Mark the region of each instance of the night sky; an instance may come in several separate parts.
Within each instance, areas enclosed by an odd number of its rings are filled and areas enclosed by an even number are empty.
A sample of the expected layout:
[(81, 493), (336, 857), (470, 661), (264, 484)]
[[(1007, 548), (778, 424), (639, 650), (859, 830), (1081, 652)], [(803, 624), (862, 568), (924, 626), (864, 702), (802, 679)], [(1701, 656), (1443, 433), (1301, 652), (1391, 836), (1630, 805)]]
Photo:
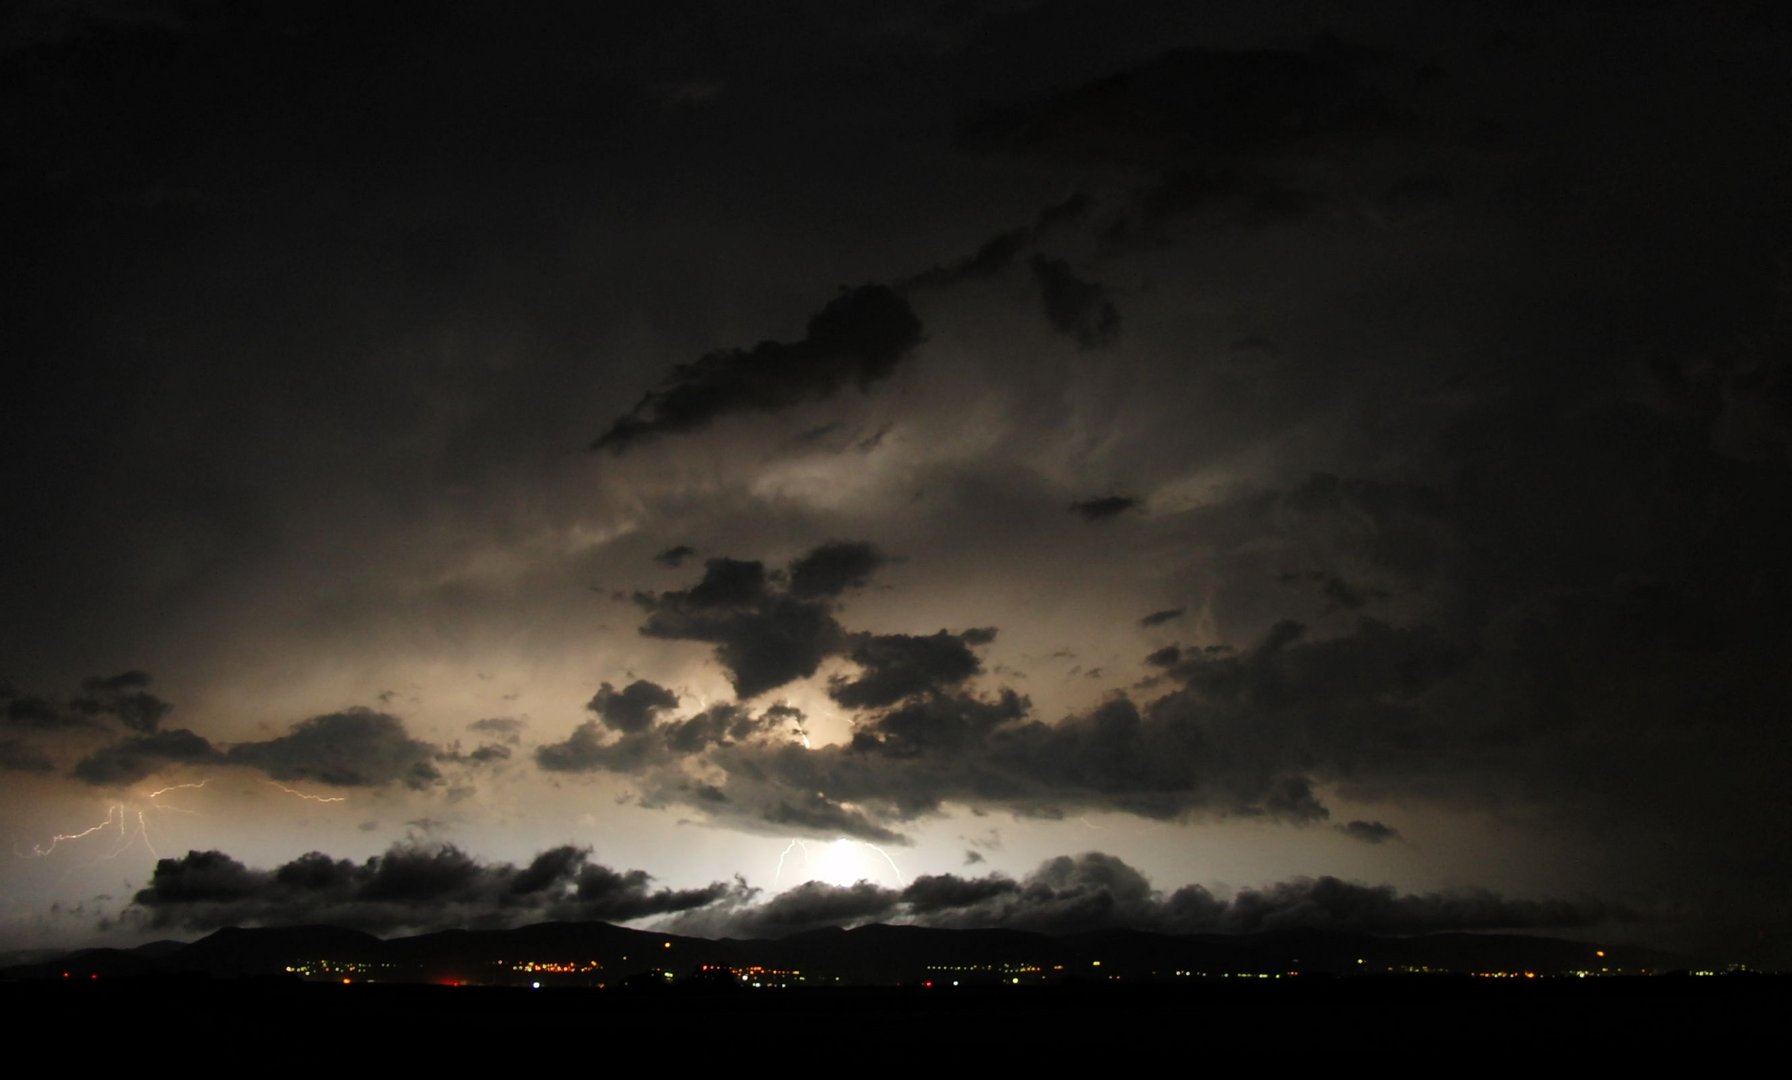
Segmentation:
[(1792, 23), (1775, 4), (1168, 3), (35, 3), (0, 22), (4, 530), (0, 531), (0, 949), (191, 937), (228, 923), (332, 922), (387, 933), (589, 917), (738, 937), (873, 921), (1032, 928), (1522, 930), (1792, 964), (1792, 78)]

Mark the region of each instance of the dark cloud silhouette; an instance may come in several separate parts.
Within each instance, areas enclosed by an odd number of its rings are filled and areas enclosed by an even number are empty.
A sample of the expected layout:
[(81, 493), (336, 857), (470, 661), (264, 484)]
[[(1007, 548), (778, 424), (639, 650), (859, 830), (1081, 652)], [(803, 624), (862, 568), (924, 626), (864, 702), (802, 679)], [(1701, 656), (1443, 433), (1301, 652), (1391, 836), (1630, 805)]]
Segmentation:
[(832, 396), (845, 383), (865, 388), (887, 376), (899, 362), (920, 344), (922, 325), (906, 301), (888, 286), (866, 285), (843, 292), (810, 320), (805, 337), (795, 343), (763, 342), (749, 350), (735, 349), (713, 352), (692, 363), (675, 367), (663, 389), (649, 392), (631, 412), (617, 420), (591, 444), (592, 449), (622, 452), (645, 438), (694, 430), (728, 414), (778, 411), (800, 403)]
[(978, 673), (982, 668), (966, 637), (941, 631), (931, 636), (855, 634), (845, 656), (862, 669), (857, 678), (840, 677), (829, 688), (829, 696), (844, 706), (858, 709), (884, 707), (925, 692), (950, 690)]
[(578, 726), (563, 742), (542, 745), (536, 749), (536, 761), (541, 768), (553, 772), (586, 772), (610, 767), (615, 754), (613, 743), (607, 740), (597, 722), (588, 721)]
[(1184, 613), (1184, 608), (1176, 608), (1155, 611), (1139, 619), (1139, 625), (1143, 627), (1154, 627), (1181, 618)]
[(1089, 215), (1095, 200), (1085, 192), (1078, 191), (1060, 202), (1046, 207), (1039, 212), (1032, 224), (998, 233), (983, 244), (971, 255), (944, 266), (937, 265), (906, 280), (901, 287), (906, 290), (916, 288), (948, 288), (969, 280), (994, 276), (1008, 269), (1025, 252), (1051, 231), (1080, 221)]
[(20, 695), (10, 697), (6, 702), (5, 716), (8, 724), (21, 728), (55, 729), (84, 724), (85, 720), (78, 716), (72, 715), (50, 699), (35, 695)]
[(713, 937), (758, 938), (778, 938), (813, 930), (883, 921), (897, 912), (897, 892), (863, 880), (851, 886), (838, 886), (811, 880), (756, 904), (758, 890), (741, 890), (709, 909), (696, 909), (668, 920), (664, 927), (671, 932)]
[(815, 673), (822, 660), (844, 647), (846, 638), (827, 601), (844, 589), (863, 583), (884, 560), (870, 545), (836, 541), (819, 547), (793, 561), (789, 574), (770, 575), (761, 562), (720, 558), (707, 560), (704, 577), (690, 590), (638, 594), (637, 600), (650, 614), (639, 630), (645, 636), (712, 643), (740, 698), (746, 699)]
[(654, 556), (655, 561), (670, 567), (679, 568), (685, 561), (696, 553), (694, 548), (682, 544), (663, 550)]
[(890, 844), (909, 844), (908, 837), (877, 824), (864, 813), (817, 792), (796, 801), (781, 800), (760, 810), (757, 815), (760, 821), (778, 827), (778, 832), (795, 832), (817, 836), (844, 836)]
[(169, 764), (197, 764), (222, 762), (226, 758), (206, 738), (184, 729), (173, 729), (152, 734), (133, 736), (90, 753), (76, 764), (72, 774), (78, 779), (97, 786), (118, 786), (131, 784), (148, 777)]
[(1336, 827), (1344, 834), (1367, 843), (1376, 844), (1399, 838), (1399, 831), (1379, 821), (1353, 820)]
[(10, 685), (0, 684), (1, 722), (14, 727), (44, 732), (67, 731), (94, 727), (97, 721), (108, 718), (139, 734), (152, 734), (174, 706), (146, 691), (152, 678), (141, 670), (131, 670), (112, 676), (90, 677), (82, 681), (82, 693), (65, 701), (37, 694), (21, 693)]
[(1394, 935), (1464, 931), (1567, 929), (1628, 920), (1634, 916), (1627, 909), (1595, 900), (1518, 900), (1483, 890), (1401, 895), (1392, 887), (1350, 883), (1334, 877), (1300, 878), (1238, 893), (1223, 901), (1201, 885), (1187, 885), (1165, 894), (1127, 862), (1103, 852), (1049, 858), (1019, 881), (999, 873), (971, 879), (952, 874), (923, 875), (899, 891), (864, 881), (848, 887), (810, 881), (756, 905), (747, 891), (669, 921), (670, 930), (715, 936), (772, 937), (829, 927), (891, 921), (944, 928), (1002, 928), (1062, 935), (1118, 928), (1177, 934), (1224, 934), (1302, 928), (1319, 928)]
[(1055, 329), (1076, 341), (1081, 348), (1090, 349), (1112, 343), (1119, 336), (1120, 314), (1102, 285), (1078, 277), (1064, 261), (1035, 254), (1030, 263), (1041, 297), (1047, 319)]
[(638, 870), (620, 872), (591, 861), (589, 849), (567, 846), (546, 850), (521, 869), (507, 863), (483, 862), (452, 846), (398, 845), (360, 864), (311, 852), (269, 871), (252, 869), (216, 850), (158, 860), (148, 886), (136, 893), (131, 905), (149, 927), (206, 930), (229, 925), (284, 925), (322, 923), (377, 932), (411, 929), (496, 928), (552, 920), (622, 921), (673, 914), (712, 904), (731, 894), (735, 887), (720, 883), (689, 890), (652, 889), (650, 875)]
[(835, 541), (817, 547), (791, 564), (789, 578), (789, 593), (801, 600), (837, 596), (848, 589), (863, 586), (875, 571), (889, 561), (868, 543)]
[(84, 695), (71, 703), (77, 710), (92, 716), (111, 716), (131, 730), (143, 733), (153, 733), (174, 706), (146, 691), (152, 680), (148, 674), (139, 670), (133, 670), (107, 677), (92, 677), (83, 681)]
[(442, 776), (433, 763), (437, 748), (411, 737), (398, 717), (364, 708), (354, 708), (309, 718), (294, 724), (289, 734), (263, 741), (234, 744), (223, 757), (226, 762), (258, 768), (277, 780), (310, 780), (338, 787), (378, 786), (396, 782), (418, 789), (440, 783)]
[(1140, 506), (1140, 500), (1129, 496), (1114, 495), (1083, 500), (1070, 505), (1070, 511), (1079, 515), (1088, 521), (1095, 522), (1107, 520)]
[(587, 705), (587, 709), (596, 714), (607, 727), (626, 733), (642, 731), (653, 723), (654, 715), (663, 710), (676, 708), (679, 699), (672, 691), (646, 680), (637, 680), (619, 692), (608, 682), (602, 683), (597, 693)]
[(616, 735), (616, 729), (606, 730), (595, 722), (582, 723), (565, 741), (541, 746), (536, 751), (537, 764), (552, 772), (636, 771), (663, 765), (709, 750), (752, 738), (765, 731), (785, 728), (794, 720), (800, 731), (801, 711), (776, 704), (757, 717), (744, 708), (731, 704), (721, 704), (686, 718), (668, 719)]

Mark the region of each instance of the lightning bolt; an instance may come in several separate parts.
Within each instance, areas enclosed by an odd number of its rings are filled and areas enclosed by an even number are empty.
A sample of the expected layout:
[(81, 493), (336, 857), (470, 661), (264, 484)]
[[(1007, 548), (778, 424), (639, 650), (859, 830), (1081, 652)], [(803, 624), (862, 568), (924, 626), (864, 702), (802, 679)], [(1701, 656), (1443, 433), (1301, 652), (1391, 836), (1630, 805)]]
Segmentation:
[(101, 859), (112, 859), (129, 848), (133, 839), (131, 819), (135, 820), (135, 836), (153, 856), (159, 859), (159, 852), (149, 837), (148, 810), (171, 811), (197, 815), (195, 810), (162, 804), (156, 800), (172, 791), (204, 788), (209, 781), (202, 782), (172, 784), (142, 795), (143, 805), (135, 805), (122, 801), (109, 804), (105, 817), (101, 822), (75, 833), (54, 835), (46, 844), (35, 844), (29, 852), (20, 851), (15, 845), (14, 855), (26, 858), (44, 858), (65, 843), (72, 843), (109, 829), (116, 820), (118, 833), (111, 850), (100, 855)]
[(74, 834), (57, 834), (50, 839), (47, 846), (40, 844), (34, 845), (29, 853), (20, 851), (15, 846), (15, 855), (21, 857), (40, 858), (51, 854), (61, 843), (77, 841), (109, 827), (116, 816), (119, 820), (119, 826), (122, 839), (125, 830), (124, 807), (122, 803), (109, 806), (106, 818), (99, 823)]
[(335, 797), (327, 797), (303, 793), (290, 788), (270, 779), (267, 783), (290, 795), (301, 799), (323, 803), (340, 803), (346, 801), (346, 797), (339, 796)]
[(151, 802), (170, 791), (185, 789), (199, 789), (205, 787), (209, 780), (203, 780), (196, 783), (183, 783), (170, 785), (150, 793), (145, 797)]
[(891, 868), (897, 879), (897, 884), (901, 884), (904, 876), (891, 856), (882, 848), (874, 844), (861, 840), (857, 842), (869, 848), (884, 858)]
[(784, 868), (786, 858), (793, 849), (801, 848), (806, 865), (809, 855), (807, 846), (803, 840), (793, 838), (779, 856), (777, 867), (774, 877), (774, 888), (776, 887)]

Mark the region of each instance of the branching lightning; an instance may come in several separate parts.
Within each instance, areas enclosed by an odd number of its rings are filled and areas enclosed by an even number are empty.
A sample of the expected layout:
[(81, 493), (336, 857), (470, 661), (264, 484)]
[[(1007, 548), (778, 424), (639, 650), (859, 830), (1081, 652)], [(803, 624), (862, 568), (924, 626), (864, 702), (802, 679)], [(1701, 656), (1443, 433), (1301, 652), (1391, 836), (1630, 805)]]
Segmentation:
[(869, 848), (884, 858), (896, 876), (896, 882), (899, 886), (904, 881), (904, 876), (892, 857), (882, 847), (861, 840), (857, 842)]
[(774, 876), (774, 889), (778, 883), (784, 868), (786, 858), (793, 849), (801, 848), (806, 867), (809, 862), (809, 854), (807, 846), (803, 840), (793, 838), (779, 856), (776, 870)]
[(300, 799), (322, 803), (339, 803), (347, 801), (345, 796), (327, 797), (300, 792), (270, 779), (267, 783), (290, 795)]
[[(870, 842), (851, 837), (841, 836), (832, 842), (831, 849), (835, 854), (823, 854), (821, 873), (826, 875), (831, 864), (838, 869), (838, 850), (841, 845), (854, 845), (873, 851), (888, 864), (894, 876), (894, 884), (900, 887), (907, 879), (893, 858), (886, 850)], [(779, 885), (788, 857), (792, 852), (800, 849), (805, 867), (805, 872), (815, 872), (813, 855), (806, 840), (794, 837), (780, 853), (773, 881), (773, 889)]]
[(140, 796), (142, 804), (121, 801), (110, 804), (102, 821), (78, 832), (57, 834), (45, 843), (34, 844), (28, 852), (14, 847), (14, 855), (23, 858), (42, 858), (50, 855), (60, 846), (73, 843), (103, 832), (108, 834), (116, 823), (117, 834), (112, 840), (111, 848), (97, 856), (102, 859), (112, 859), (127, 850), (136, 839), (155, 857), (160, 858), (159, 852), (151, 840), (148, 814), (150, 810), (197, 814), (195, 810), (163, 804), (156, 800), (172, 791), (204, 788), (208, 781), (169, 785)]

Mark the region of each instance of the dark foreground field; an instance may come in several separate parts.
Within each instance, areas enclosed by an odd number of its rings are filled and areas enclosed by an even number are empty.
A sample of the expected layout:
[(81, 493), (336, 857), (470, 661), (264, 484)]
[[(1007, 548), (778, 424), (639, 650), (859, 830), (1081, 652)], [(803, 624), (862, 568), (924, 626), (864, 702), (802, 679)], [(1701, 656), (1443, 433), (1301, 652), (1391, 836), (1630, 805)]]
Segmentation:
[(1170, 987), (1069, 986), (960, 989), (866, 988), (757, 991), (544, 989), (330, 984), (281, 980), (133, 979), (0, 985), (0, 1004), (15, 1035), (91, 1053), (155, 1057), (166, 1053), (296, 1058), (317, 1064), (450, 1059), (464, 1053), (514, 1052), (532, 1063), (583, 1058), (599, 1068), (647, 1051), (657, 1062), (742, 1061), (737, 1055), (848, 1052), (858, 1062), (943, 1049), (1038, 1057), (1065, 1048), (1120, 1048), (1230, 1057), (1351, 1054), (1460, 1056), (1532, 1050), (1627, 1056), (1658, 1045), (1704, 1044), (1712, 1048), (1782, 1043), (1788, 979), (1770, 976), (1660, 977), (1511, 980), (1430, 977), (1232, 982)]

